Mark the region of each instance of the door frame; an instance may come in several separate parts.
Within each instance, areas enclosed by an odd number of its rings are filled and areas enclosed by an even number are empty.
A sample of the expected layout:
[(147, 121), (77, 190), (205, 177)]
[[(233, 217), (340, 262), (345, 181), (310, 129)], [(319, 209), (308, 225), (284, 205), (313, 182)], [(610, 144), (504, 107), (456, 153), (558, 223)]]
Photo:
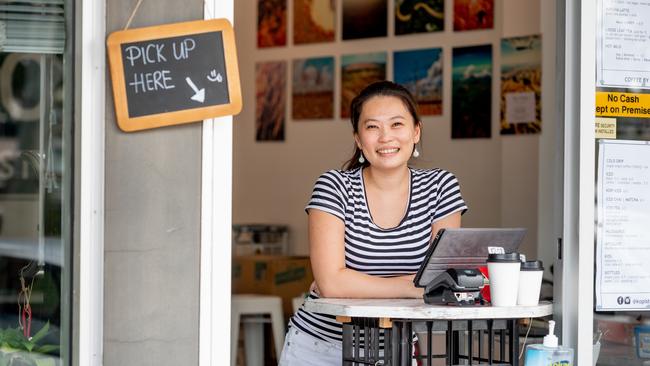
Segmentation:
[(594, 276), (595, 176), (595, 104), (597, 4), (591, 1), (558, 0), (558, 74), (562, 80), (559, 85), (561, 97), (558, 113), (560, 121), (564, 121), (563, 180), (563, 225), (561, 243), (558, 252), (555, 290), (555, 317), (561, 321), (562, 344), (574, 348), (576, 352), (576, 364), (592, 365), (592, 356)]
[(73, 365), (101, 366), (103, 359), (104, 242), (104, 190), (105, 162), (106, 80), (105, 46), (106, 28), (106, 7), (105, 0), (77, 1), (75, 3), (75, 48), (79, 51), (75, 60), (75, 120), (78, 151), (75, 155), (79, 188), (75, 195), (78, 199), (78, 214), (75, 219), (79, 231), (74, 233), (76, 238), (74, 246), (76, 255), (74, 266), (77, 270), (78, 276), (73, 276), (74, 286), (78, 291), (74, 298), (73, 322), (77, 331), (73, 341)]
[[(232, 205), (232, 152), (233, 140), (232, 115), (203, 121), (202, 133), (202, 180), (201, 203), (201, 251), (199, 329), (199, 365), (225, 365), (230, 363), (230, 351), (231, 303), (231, 267)], [(204, 0), (204, 19), (225, 18), (234, 24), (234, 0)]]

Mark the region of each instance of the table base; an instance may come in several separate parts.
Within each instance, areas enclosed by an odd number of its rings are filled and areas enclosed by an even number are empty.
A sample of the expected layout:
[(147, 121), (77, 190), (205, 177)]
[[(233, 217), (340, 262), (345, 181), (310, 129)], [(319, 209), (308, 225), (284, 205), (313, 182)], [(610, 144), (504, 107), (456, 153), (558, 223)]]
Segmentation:
[[(427, 361), (426, 365), (431, 365), (433, 359), (446, 359), (446, 365), (459, 365), (462, 359), (465, 364), (510, 365), (519, 366), (519, 335), (516, 319), (480, 320), (428, 321), (401, 319), (392, 321), (392, 326), (385, 328), (378, 318), (351, 318), (349, 322), (343, 323), (343, 366), (370, 365), (399, 366), (411, 366), (414, 359)], [(440, 331), (445, 331), (446, 354), (433, 354), (432, 334)], [(418, 342), (420, 354), (414, 355), (414, 347), (413, 332), (415, 328), (426, 334), (426, 346)], [(466, 339), (465, 346), (461, 353), (461, 340), (464, 336)], [(498, 358), (496, 357), (495, 340), (499, 341)], [(381, 333), (383, 333), (383, 348), (381, 344)], [(473, 337), (478, 334), (477, 342)]]

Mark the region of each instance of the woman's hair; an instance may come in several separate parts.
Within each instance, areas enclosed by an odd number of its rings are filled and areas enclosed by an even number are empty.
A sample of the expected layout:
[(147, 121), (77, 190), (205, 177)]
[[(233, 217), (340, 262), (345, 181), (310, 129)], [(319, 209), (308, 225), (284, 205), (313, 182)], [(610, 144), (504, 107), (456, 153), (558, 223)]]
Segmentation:
[[(407, 108), (413, 118), (415, 125), (421, 127), (421, 121), (418, 112), (418, 107), (416, 102), (411, 93), (403, 86), (390, 81), (378, 81), (367, 86), (351, 101), (350, 108), (351, 123), (355, 134), (359, 133), (359, 120), (364, 103), (375, 96), (387, 96), (399, 98)], [(344, 170), (356, 169), (356, 168), (370, 166), (367, 160), (363, 163), (359, 163), (358, 159), (361, 155), (361, 151), (355, 143), (353, 156), (342, 166)]]

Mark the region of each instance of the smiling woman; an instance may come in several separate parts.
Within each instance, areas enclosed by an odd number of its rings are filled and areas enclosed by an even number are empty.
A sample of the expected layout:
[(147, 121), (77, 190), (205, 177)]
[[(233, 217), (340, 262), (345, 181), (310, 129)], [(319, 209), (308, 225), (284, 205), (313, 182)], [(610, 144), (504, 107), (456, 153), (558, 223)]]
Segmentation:
[[(416, 154), (421, 132), (421, 123), (413, 97), (403, 86), (387, 81), (381, 81), (368, 86), (351, 102), (351, 119), (356, 147), (354, 156), (346, 165), (346, 170), (331, 170), (319, 176), (308, 204), (310, 253), (315, 282), (309, 297), (366, 298), (421, 298), (423, 290), (414, 286), (413, 277), (423, 260), (431, 238), (441, 228), (460, 227), (461, 216), (468, 209), (461, 196), (458, 182), (454, 175), (441, 169), (413, 169), (408, 166), (409, 160)], [(331, 316), (306, 311), (302, 308), (291, 318), (280, 365), (309, 365), (317, 360), (319, 365), (340, 365), (342, 326)]]

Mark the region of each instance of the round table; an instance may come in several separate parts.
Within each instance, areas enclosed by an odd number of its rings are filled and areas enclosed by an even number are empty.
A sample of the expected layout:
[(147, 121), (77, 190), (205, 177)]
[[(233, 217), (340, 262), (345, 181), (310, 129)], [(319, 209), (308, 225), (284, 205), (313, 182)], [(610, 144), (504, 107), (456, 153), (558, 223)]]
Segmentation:
[[(428, 332), (426, 354), (419, 357), (427, 360), (430, 365), (433, 358), (445, 358), (448, 365), (457, 365), (460, 359), (468, 360), (471, 365), (474, 361), (485, 362), (491, 365), (505, 363), (505, 333), (508, 333), (508, 364), (515, 366), (519, 364), (518, 356), (519, 346), (518, 319), (544, 317), (552, 314), (553, 305), (549, 302), (541, 302), (535, 306), (494, 307), (490, 306), (449, 306), (425, 304), (422, 299), (358, 299), (322, 298), (305, 301), (305, 310), (318, 313), (333, 315), (343, 324), (343, 365), (371, 364), (382, 365), (411, 365), (413, 345), (412, 334), (414, 324), (426, 326)], [(446, 331), (446, 355), (432, 355), (431, 331)], [(461, 354), (459, 340), (461, 332), (467, 334), (467, 349), (465, 354)], [(495, 360), (494, 353), (495, 332), (500, 338), (500, 360)], [(474, 332), (479, 332), (478, 343), (478, 356), (474, 352)], [(488, 343), (487, 358), (481, 343), (487, 332)], [(380, 345), (380, 329), (384, 332), (384, 346), (382, 351)]]

